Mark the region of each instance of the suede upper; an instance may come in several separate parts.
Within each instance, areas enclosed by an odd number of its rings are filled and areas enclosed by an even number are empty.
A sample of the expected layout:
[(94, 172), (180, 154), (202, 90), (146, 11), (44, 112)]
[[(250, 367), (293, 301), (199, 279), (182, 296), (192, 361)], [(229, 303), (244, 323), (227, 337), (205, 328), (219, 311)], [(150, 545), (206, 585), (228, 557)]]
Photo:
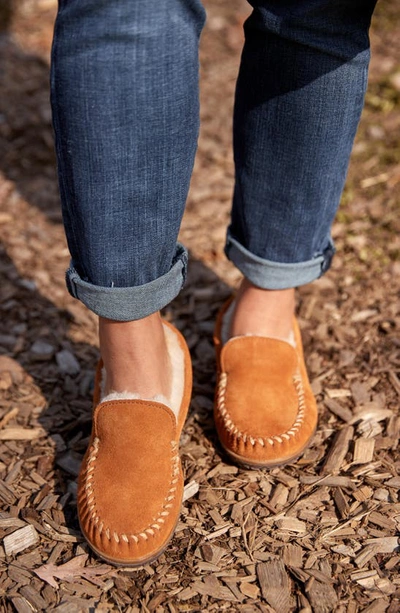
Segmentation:
[[(260, 337), (238, 337), (230, 340), (223, 348), (221, 354), (221, 369), (226, 375), (225, 403), (229, 410), (229, 414), (239, 431), (246, 432), (258, 437), (277, 435), (290, 429), (297, 417), (299, 400), (294, 378), (299, 372), (296, 352), (288, 343)], [(238, 381), (246, 382), (238, 387)]]
[(85, 458), (86, 469), (81, 473), (79, 497), (82, 529), (95, 549), (110, 558), (123, 558), (126, 563), (144, 558), (147, 553), (159, 548), (165, 540), (165, 530), (170, 534), (174, 528), (181, 503), (182, 483), (175, 418), (171, 410), (163, 405), (138, 400), (104, 402), (97, 407), (94, 416), (93, 439)]
[(296, 321), (294, 321), (294, 332), (296, 347), (284, 341), (256, 336), (243, 336), (232, 338), (223, 347), (220, 335), (223, 315), (229, 305), (230, 301), (222, 309), (216, 327), (215, 339), (219, 372), (214, 414), (217, 429), (222, 445), (236, 460), (245, 464), (263, 467), (271, 466), (287, 462), (297, 457), (309, 443), (317, 424), (317, 406), (307, 378), (302, 351), (300, 332)]
[[(170, 324), (177, 336), (184, 352), (185, 384), (178, 421), (170, 408), (160, 403), (144, 400), (113, 400), (102, 402), (95, 406), (91, 439), (83, 461), (78, 483), (78, 512), (82, 531), (92, 548), (102, 557), (112, 563), (135, 566), (149, 562), (159, 555), (168, 543), (179, 517), (183, 491), (183, 477), (179, 455), (179, 439), (187, 412), (191, 393), (191, 368), (189, 352), (183, 338)], [(98, 399), (101, 371), (101, 362), (97, 371), (94, 402)]]

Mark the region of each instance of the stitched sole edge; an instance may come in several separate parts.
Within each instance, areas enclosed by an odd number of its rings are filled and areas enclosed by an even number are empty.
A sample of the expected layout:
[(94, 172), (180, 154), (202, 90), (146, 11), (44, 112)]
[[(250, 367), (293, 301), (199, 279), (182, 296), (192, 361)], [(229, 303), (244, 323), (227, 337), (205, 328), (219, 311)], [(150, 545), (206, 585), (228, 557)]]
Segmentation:
[(242, 466), (248, 468), (267, 469), (286, 465), (291, 463), (298, 459), (307, 449), (310, 445), (317, 429), (317, 425), (316, 425), (311, 435), (303, 447), (294, 454), (286, 458), (280, 458), (272, 461), (256, 462), (237, 454), (225, 447), (225, 445), (220, 441), (221, 446), (229, 457)]
[(181, 503), (178, 516), (170, 534), (167, 539), (157, 551), (146, 557), (141, 558), (137, 560), (127, 560), (126, 562), (113, 558), (107, 556), (95, 547), (86, 536), (79, 518), (78, 518), (81, 531), (86, 541), (89, 546), (97, 556), (108, 563), (118, 567), (123, 567), (136, 568), (154, 562), (158, 557), (164, 553), (173, 538), (182, 510), (182, 501)]

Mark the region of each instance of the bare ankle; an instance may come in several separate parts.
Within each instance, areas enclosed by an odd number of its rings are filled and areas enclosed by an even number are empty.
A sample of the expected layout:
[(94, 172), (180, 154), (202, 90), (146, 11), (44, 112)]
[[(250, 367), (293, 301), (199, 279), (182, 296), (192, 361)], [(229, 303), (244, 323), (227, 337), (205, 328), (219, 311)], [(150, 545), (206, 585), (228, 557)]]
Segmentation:
[(295, 293), (293, 288), (281, 290), (268, 290), (257, 287), (245, 278), (242, 282), (237, 294), (235, 307), (231, 322), (230, 336), (237, 336), (247, 334), (252, 334), (282, 338), (286, 338), (291, 335), (295, 305)]
[(107, 395), (111, 391), (136, 393), (144, 397), (151, 397), (161, 394), (168, 397), (170, 390), (170, 367), (168, 354), (162, 322), (159, 313), (155, 313), (141, 320), (122, 322), (99, 318), (99, 329), (100, 349), (107, 377), (104, 390)]

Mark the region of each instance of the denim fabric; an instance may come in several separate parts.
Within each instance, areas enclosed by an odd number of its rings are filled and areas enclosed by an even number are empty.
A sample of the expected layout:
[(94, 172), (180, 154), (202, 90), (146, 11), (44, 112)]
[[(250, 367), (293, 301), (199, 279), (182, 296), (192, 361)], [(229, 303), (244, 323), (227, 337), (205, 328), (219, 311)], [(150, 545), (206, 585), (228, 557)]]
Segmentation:
[(249, 251), (234, 238), (231, 234), (230, 229), (228, 229), (225, 251), (228, 257), (235, 266), (249, 279), (257, 286), (267, 289), (286, 289), (290, 287), (297, 287), (309, 283), (318, 278), (329, 269), (335, 250), (332, 240), (331, 239), (322, 254), (318, 255), (307, 261), (291, 263), (272, 261), (260, 257)]
[(128, 287), (101, 287), (82, 280), (73, 265), (66, 271), (66, 284), (71, 295), (80, 300), (91, 310), (99, 316), (120, 321), (129, 321), (142, 318), (144, 309), (149, 314), (160, 310), (160, 299), (162, 299), (162, 307), (172, 301), (179, 293), (186, 278), (187, 260), (187, 252), (183, 246), (178, 244), (175, 258), (170, 269), (166, 274), (140, 286)]
[[(61, 0), (55, 26), (52, 54), (51, 93), (61, 196), (64, 222), (71, 258), (71, 267), (67, 274), (67, 287), (96, 313), (117, 320), (136, 319), (158, 310), (178, 294), (183, 284), (187, 257), (185, 251), (177, 245), (177, 237), (186, 200), (197, 142), (199, 121), (198, 82), (198, 40), (205, 18), (204, 10), (197, 1), (185, 0)], [(166, 278), (169, 284), (155, 281)], [(119, 288), (131, 288), (123, 293)]]
[(351, 0), (269, 1), (259, 0), (251, 3), (255, 9), (245, 24), (245, 40), (236, 92), (234, 122), (234, 146), (236, 177), (231, 224), (227, 235), (226, 254), (252, 282), (264, 288), (275, 289), (297, 286), (315, 279), (329, 268), (333, 253), (330, 228), (339, 203), (346, 176), (349, 158), (364, 99), (369, 61), (369, 44), (368, 31), (375, 0)]
[[(117, 320), (139, 319), (163, 307), (179, 292), (185, 277), (187, 252), (176, 242), (186, 199), (198, 136), (198, 41), (206, 17), (200, 0), (60, 0), (53, 44), (51, 81), (53, 115), (63, 216), (72, 262), (66, 278), (69, 291), (97, 314)], [(257, 285), (272, 289), (296, 286), (319, 277), (329, 266), (333, 251), (329, 230), (341, 195), (353, 140), (363, 103), (369, 56), (368, 26), (376, 0), (260, 0), (251, 3), (255, 9), (245, 25), (246, 41), (242, 57), (235, 100), (234, 135), (236, 179), (231, 222), (225, 251), (234, 264)]]

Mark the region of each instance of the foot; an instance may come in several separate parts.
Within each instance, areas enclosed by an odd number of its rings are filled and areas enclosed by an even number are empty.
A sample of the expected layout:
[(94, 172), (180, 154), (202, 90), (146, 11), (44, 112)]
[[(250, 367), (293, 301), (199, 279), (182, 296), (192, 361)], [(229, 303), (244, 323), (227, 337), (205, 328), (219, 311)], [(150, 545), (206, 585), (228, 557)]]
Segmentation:
[[(95, 402), (90, 442), (81, 466), (78, 482), (77, 509), (82, 531), (91, 548), (102, 558), (112, 564), (135, 567), (150, 563), (165, 549), (173, 535), (180, 513), (184, 482), (179, 453), (179, 441), (189, 405), (192, 385), (190, 353), (182, 336), (171, 324), (163, 322), (168, 348), (175, 347), (171, 359), (174, 381), (178, 378), (181, 386), (173, 385), (174, 393), (178, 390), (176, 414), (162, 402), (132, 398)], [(113, 379), (113, 384), (124, 388), (130, 384), (147, 396), (160, 389), (148, 383), (150, 371), (154, 380), (155, 367), (144, 368), (132, 349), (142, 348), (142, 362), (148, 365), (148, 354), (156, 361), (160, 356), (154, 352), (154, 336), (147, 347), (142, 343), (146, 330), (134, 335), (132, 345), (124, 335), (125, 325), (117, 326), (110, 331), (102, 322), (102, 329), (106, 357), (111, 353), (112, 357), (120, 362), (121, 346), (126, 346), (130, 350), (129, 363), (135, 366), (126, 376)], [(95, 381), (94, 399), (99, 397), (100, 376)], [(112, 359), (110, 372), (114, 372), (115, 363)], [(148, 325), (157, 327), (157, 319)], [(158, 377), (158, 386), (162, 386), (162, 378)], [(132, 332), (128, 324), (126, 334)], [(139, 370), (142, 374), (141, 378), (137, 376)], [(114, 347), (115, 355), (109, 350)]]
[[(317, 424), (317, 406), (308, 379), (304, 361), (300, 331), (289, 299), (282, 309), (287, 328), (280, 326), (276, 309), (273, 317), (261, 317), (262, 311), (256, 300), (253, 312), (249, 307), (247, 320), (243, 320), (243, 327), (234, 328), (238, 320), (232, 322), (233, 338), (227, 342), (224, 331), (226, 316), (233, 301), (228, 301), (222, 308), (217, 319), (214, 339), (217, 356), (218, 377), (214, 413), (215, 422), (220, 441), (223, 447), (234, 460), (243, 465), (264, 468), (287, 464), (300, 456), (310, 443)], [(240, 313), (244, 303), (239, 300), (236, 312)], [(266, 299), (266, 311), (271, 313), (270, 305)]]
[(163, 395), (166, 399), (170, 397), (171, 366), (162, 321), (159, 313), (155, 313), (143, 319), (135, 321), (121, 322), (100, 318), (99, 325), (100, 350), (106, 373), (104, 396), (112, 392), (130, 392), (149, 399), (157, 395)]
[(242, 282), (237, 294), (230, 325), (229, 337), (249, 335), (255, 335), (286, 340), (291, 337), (293, 329), (293, 321), (295, 306), (295, 300), (294, 289), (276, 290), (265, 290), (254, 285), (245, 278)]

